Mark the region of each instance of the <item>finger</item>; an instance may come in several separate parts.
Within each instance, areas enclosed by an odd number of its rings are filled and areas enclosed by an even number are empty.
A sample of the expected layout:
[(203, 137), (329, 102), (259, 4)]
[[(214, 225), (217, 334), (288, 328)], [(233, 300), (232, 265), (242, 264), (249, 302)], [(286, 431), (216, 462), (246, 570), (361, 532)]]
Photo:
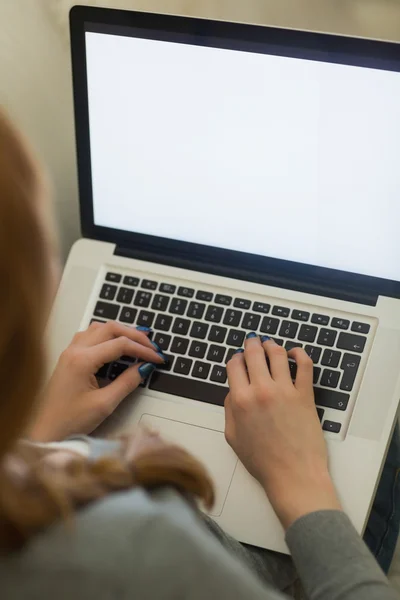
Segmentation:
[(252, 383), (257, 384), (272, 380), (271, 378), (267, 364), (264, 350), (259, 337), (254, 333), (249, 333), (246, 338), (245, 345), (245, 359), (250, 381)]
[(124, 355), (139, 358), (147, 362), (161, 364), (166, 361), (161, 353), (157, 353), (152, 345), (148, 348), (137, 342), (132, 341), (125, 337), (119, 337), (104, 342), (91, 347), (87, 350), (91, 366), (95, 372), (103, 365), (109, 362), (116, 360)]
[[(125, 398), (136, 389), (143, 380), (143, 376), (139, 371), (140, 367), (145, 366), (143, 364), (131, 366), (127, 369), (109, 385), (92, 393), (96, 394), (97, 401), (103, 408), (104, 419), (111, 414)], [(153, 371), (155, 365), (151, 365)], [(148, 369), (150, 372), (150, 367)]]
[(229, 387), (231, 392), (235, 392), (241, 389), (246, 389), (249, 385), (249, 380), (246, 368), (244, 357), (244, 351), (241, 349), (235, 352), (232, 357), (227, 364), (227, 371)]
[(229, 392), (225, 399), (224, 405), (225, 411), (225, 431), (224, 429), (226, 441), (231, 444), (235, 434), (235, 423), (233, 415), (230, 395)]
[(79, 341), (80, 345), (93, 346), (111, 339), (123, 336), (128, 338), (133, 341), (140, 343), (147, 347), (151, 348), (151, 342), (148, 338), (149, 331), (143, 331), (114, 321), (110, 321), (104, 324), (94, 323), (90, 325), (89, 329), (79, 334)]
[(308, 392), (312, 391), (313, 387), (313, 361), (302, 348), (294, 348), (287, 354), (296, 361), (297, 365), (297, 373), (295, 383), (295, 387), (301, 392)]
[(267, 355), (269, 362), (269, 369), (273, 380), (279, 382), (284, 382), (291, 383), (291, 379), (288, 359), (288, 355), (285, 349), (271, 339), (265, 339), (269, 336), (263, 336), (263, 348)]

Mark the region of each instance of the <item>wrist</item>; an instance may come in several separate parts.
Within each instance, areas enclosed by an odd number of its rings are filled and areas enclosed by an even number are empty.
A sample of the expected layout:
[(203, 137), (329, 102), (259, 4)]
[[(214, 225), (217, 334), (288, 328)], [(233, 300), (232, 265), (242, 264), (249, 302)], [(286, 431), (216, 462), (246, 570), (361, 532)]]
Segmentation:
[(285, 482), (282, 481), (279, 486), (271, 486), (271, 484), (263, 486), (276, 514), (285, 530), (286, 530), (298, 519), (310, 513), (322, 510), (343, 510), (335, 489), (333, 482), (327, 470), (310, 477), (304, 478), (293, 477)]

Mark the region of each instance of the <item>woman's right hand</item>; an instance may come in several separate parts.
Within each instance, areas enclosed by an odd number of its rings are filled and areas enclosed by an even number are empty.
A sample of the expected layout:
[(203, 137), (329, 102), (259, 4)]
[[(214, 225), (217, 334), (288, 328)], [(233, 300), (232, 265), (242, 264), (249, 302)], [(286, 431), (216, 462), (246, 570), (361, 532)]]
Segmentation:
[[(263, 486), (274, 509), (286, 529), (300, 517), (314, 511), (327, 509), (342, 510), (328, 470), (327, 449), (315, 406), (313, 388), (313, 362), (303, 350), (297, 347), (289, 352), (264, 335), (263, 344), (258, 336), (250, 334), (245, 343), (244, 353), (237, 352), (228, 363), (227, 367), (230, 391), (225, 403), (226, 439), (247, 469)], [(297, 362), (297, 377), (293, 384), (289, 370), (288, 355)]]

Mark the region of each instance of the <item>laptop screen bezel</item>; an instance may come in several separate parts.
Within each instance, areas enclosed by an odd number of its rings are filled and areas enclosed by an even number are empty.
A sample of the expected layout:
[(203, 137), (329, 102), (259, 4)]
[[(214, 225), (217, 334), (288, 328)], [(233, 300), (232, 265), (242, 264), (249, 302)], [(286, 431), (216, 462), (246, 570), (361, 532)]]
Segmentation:
[(80, 208), (82, 233), (84, 237), (116, 244), (120, 254), (126, 249), (129, 255), (139, 258), (143, 256), (151, 260), (253, 281), (366, 304), (374, 305), (380, 295), (400, 299), (400, 282), (353, 273), (207, 246), (103, 227), (94, 223), (90, 146), (85, 33), (90, 31), (146, 38), (263, 53), (400, 72), (400, 44), (325, 34), (185, 17), (79, 6), (74, 6), (70, 13), (70, 26)]

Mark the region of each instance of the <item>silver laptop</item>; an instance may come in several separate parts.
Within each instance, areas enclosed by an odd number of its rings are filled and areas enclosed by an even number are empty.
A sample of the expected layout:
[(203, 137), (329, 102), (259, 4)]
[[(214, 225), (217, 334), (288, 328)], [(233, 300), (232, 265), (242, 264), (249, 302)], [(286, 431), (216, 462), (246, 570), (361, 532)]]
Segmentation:
[[(76, 7), (71, 12), (72, 51), (82, 230), (83, 236), (71, 250), (53, 312), (50, 330), (53, 365), (76, 331), (87, 327), (93, 319), (153, 327), (153, 338), (170, 358), (169, 368), (157, 370), (138, 392), (126, 399), (104, 428), (109, 434), (131, 429), (137, 423), (151, 424), (166, 437), (188, 448), (207, 465), (216, 483), (217, 499), (211, 515), (224, 529), (241, 541), (287, 553), (282, 529), (262, 491), (224, 441), (224, 399), (227, 393), (226, 363), (250, 331), (269, 335), (287, 348), (302, 346), (313, 359), (316, 406), (329, 449), (331, 471), (345, 509), (361, 534), (365, 525), (395, 421), (400, 395), (400, 182), (399, 156), (400, 47), (395, 44), (262, 27), (132, 12)], [(103, 368), (98, 376), (111, 381), (132, 363), (127, 356)]]

